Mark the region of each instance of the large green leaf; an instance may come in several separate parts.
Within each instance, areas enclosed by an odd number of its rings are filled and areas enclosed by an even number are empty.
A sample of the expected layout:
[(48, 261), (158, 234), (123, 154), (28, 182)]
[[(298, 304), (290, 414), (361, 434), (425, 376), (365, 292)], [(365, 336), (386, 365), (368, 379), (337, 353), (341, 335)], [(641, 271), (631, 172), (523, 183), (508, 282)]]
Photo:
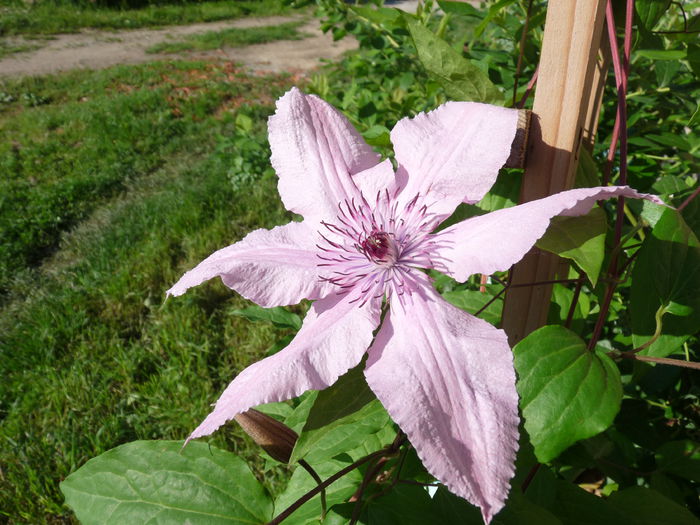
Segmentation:
[(484, 102), (491, 103), (503, 103), (503, 95), (489, 79), (487, 75), (463, 56), (446, 42), (434, 34), (419, 22), (412, 19), (406, 18), (407, 25), (417, 50), (419, 59), (427, 71), (442, 85), (449, 97), (455, 100)]
[[(511, 490), (504, 509), (497, 514), (491, 521), (492, 525), (522, 525), (526, 524), (549, 525), (563, 525), (560, 521), (548, 510), (533, 503), (524, 497), (518, 488)], [(436, 493), (433, 499), (436, 514), (440, 517), (432, 522), (443, 525), (479, 525), (483, 523), (479, 509), (463, 499), (456, 496), (441, 486)]]
[(342, 376), (333, 386), (320, 392), (313, 405), (292, 454), (291, 463), (303, 458), (313, 465), (317, 463), (344, 453), (350, 454), (353, 459), (379, 449), (390, 443), (395, 434), (391, 420), (386, 411), (366, 383), (363, 372), (364, 362)]
[(682, 441), (672, 441), (664, 444), (657, 450), (655, 455), (657, 464), (660, 470), (688, 479), (698, 482), (700, 482), (700, 443), (695, 442), (688, 440)]
[[(433, 523), (437, 523), (433, 501), (424, 487), (412, 485), (404, 485), (398, 484), (384, 494), (367, 497), (367, 501), (364, 508), (360, 514), (358, 523), (368, 525), (372, 524), (391, 525), (423, 525)], [(347, 524), (355, 511), (356, 503), (353, 502), (335, 506), (332, 513), (333, 519), (328, 521), (332, 524)]]
[(648, 341), (656, 330), (656, 314), (661, 307), (668, 311), (662, 318), (663, 329), (660, 337), (642, 352), (649, 355), (664, 356), (674, 352), (691, 335), (700, 330), (700, 242), (677, 211), (666, 208), (640, 249), (632, 276), (631, 297), (631, 320), (633, 336), (633, 344), (637, 347)]
[(519, 378), (517, 389), (521, 397), (520, 404), (525, 421), (525, 426), (539, 461), (546, 462), (555, 458), (564, 450), (576, 441), (590, 437), (606, 429), (612, 422), (620, 407), (622, 391), (619, 371), (613, 361), (604, 354), (587, 350), (585, 343), (574, 333), (561, 326), (544, 326), (530, 335), (514, 347), (515, 365)]
[(586, 274), (595, 287), (603, 262), (605, 247), (605, 238), (607, 223), (605, 213), (600, 207), (594, 207), (587, 215), (575, 217), (555, 217), (551, 220), (549, 228), (543, 237), (537, 241), (536, 246), (541, 249), (554, 253), (562, 257), (573, 260)]
[(183, 449), (183, 441), (136, 441), (115, 448), (89, 461), (61, 483), (66, 502), (75, 512), (81, 523), (86, 524), (181, 523), (242, 524), (267, 523), (272, 517), (272, 500), (250, 471), (245, 462), (232, 454), (200, 442), (193, 442)]
[(609, 503), (623, 513), (628, 523), (636, 525), (663, 525), (667, 524), (680, 525), (698, 525), (698, 519), (686, 509), (657, 492), (653, 490), (641, 487), (634, 487), (613, 493), (608, 499)]

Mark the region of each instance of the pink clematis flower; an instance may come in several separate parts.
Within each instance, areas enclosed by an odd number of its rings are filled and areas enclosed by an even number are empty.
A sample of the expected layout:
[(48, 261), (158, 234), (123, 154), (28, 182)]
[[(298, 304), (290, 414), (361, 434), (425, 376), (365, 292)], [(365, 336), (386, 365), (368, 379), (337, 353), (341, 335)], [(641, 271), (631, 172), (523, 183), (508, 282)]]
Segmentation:
[[(472, 274), (505, 271), (522, 257), (544, 233), (553, 215), (585, 215), (598, 200), (618, 195), (647, 198), (626, 186), (569, 190), (537, 201), (475, 217), (433, 233), (461, 202), (476, 203), (488, 192), (509, 155), (517, 124), (517, 111), (478, 103), (450, 102), (429, 113), (401, 120), (390, 133), (399, 170), (378, 156), (339, 112), (317, 97), (292, 89), (277, 102), (277, 112), (268, 121), (273, 166), (279, 177), (279, 193), (287, 209), (302, 216), (304, 221), (252, 232), (241, 241), (217, 251), (180, 279), (167, 293), (177, 295), (215, 276), (242, 295), (264, 307), (293, 304), (305, 298), (314, 301), (297, 336), (285, 349), (246, 368), (228, 386), (209, 415), (191, 435), (190, 439), (208, 435), (239, 413), (257, 405), (289, 399), (311, 389), (324, 389), (369, 353), (365, 371), (367, 382), (393, 419), (407, 435), (428, 471), (455, 493), (480, 507), (486, 524), (504, 505), (512, 476), (518, 440), (518, 399), (511, 351), (504, 332), (446, 302), (437, 294), (423, 269), (436, 269), (464, 282)], [(384, 299), (389, 309), (375, 338)]]

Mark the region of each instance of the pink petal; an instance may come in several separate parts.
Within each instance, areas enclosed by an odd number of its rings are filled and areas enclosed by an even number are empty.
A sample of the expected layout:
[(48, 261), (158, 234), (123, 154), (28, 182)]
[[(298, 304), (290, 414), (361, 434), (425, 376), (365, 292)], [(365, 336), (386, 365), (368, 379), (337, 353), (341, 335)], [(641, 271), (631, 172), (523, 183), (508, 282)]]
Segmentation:
[(248, 299), (266, 307), (281, 305), (294, 304), (305, 298), (314, 299), (325, 296), (333, 289), (332, 285), (320, 281), (317, 270), (316, 232), (304, 223), (293, 222), (286, 225), (276, 227), (271, 230), (259, 229), (250, 233), (242, 240), (212, 254), (192, 270), (188, 271), (167, 293), (178, 297), (188, 289), (219, 275), (224, 283)]
[(663, 204), (657, 197), (639, 193), (628, 187), (611, 187), (582, 188), (566, 191), (541, 199), (471, 218), (446, 229), (435, 236), (437, 243), (440, 247), (439, 254), (444, 260), (449, 274), (459, 281), (465, 281), (470, 275), (478, 273), (490, 274), (496, 271), (504, 271), (521, 259), (544, 234), (552, 217), (559, 215), (575, 216), (588, 213), (596, 201), (617, 196), (646, 199)]
[(329, 219), (336, 216), (338, 203), (356, 196), (358, 192), (350, 176), (376, 165), (379, 161), (379, 155), (375, 153), (343, 115), (330, 105), (316, 96), (304, 94), (295, 87), (277, 101), (277, 111), (269, 120), (269, 139), (272, 151), (271, 162), (279, 177), (278, 189), (286, 208), (310, 220)]
[(359, 362), (372, 340), (372, 333), (379, 323), (379, 301), (371, 301), (359, 308), (352, 294), (340, 296), (332, 295), (315, 302), (306, 317), (299, 333), (285, 349), (248, 367), (231, 382), (217, 402), (214, 409), (190, 436), (188, 440), (210, 434), (238, 414), (260, 404), (282, 401), (297, 396), (310, 389), (323, 389), (335, 382), (337, 378)]
[(392, 163), (388, 158), (382, 162), (353, 176), (353, 180), (356, 185), (368, 202), (375, 202), (378, 194), (382, 194), (386, 191), (393, 192), (396, 183), (396, 179)]
[(417, 194), (424, 196), (431, 212), (438, 214), (450, 214), (461, 201), (472, 203), (479, 201), (493, 185), (500, 169), (508, 159), (517, 128), (518, 110), (471, 102), (449, 102), (428, 113), (422, 113), (411, 119), (405, 118), (399, 121), (391, 132), (391, 138), (398, 163), (409, 175), (407, 185), (402, 193), (404, 200), (409, 201)]
[(509, 482), (513, 475), (518, 436), (518, 401), (512, 355), (504, 332), (448, 304), (426, 283), (420, 291), (411, 295), (404, 306), (394, 300), (370, 351), (365, 373), (368, 383), (394, 420), (407, 435), (428, 471), (447, 486), (452, 492), (480, 507), (486, 524), (503, 506), (509, 492)]

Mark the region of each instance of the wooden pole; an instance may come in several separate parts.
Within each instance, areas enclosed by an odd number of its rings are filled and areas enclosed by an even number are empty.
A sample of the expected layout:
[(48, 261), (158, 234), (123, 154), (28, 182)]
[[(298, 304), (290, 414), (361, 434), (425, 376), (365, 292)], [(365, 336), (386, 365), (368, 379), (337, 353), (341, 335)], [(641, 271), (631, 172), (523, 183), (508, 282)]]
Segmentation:
[[(520, 195), (520, 202), (535, 200), (573, 187), (579, 152), (584, 137), (592, 141), (603, 92), (594, 83), (604, 81), (605, 76), (600, 68), (598, 59), (605, 14), (605, 2), (601, 0), (550, 0), (548, 5), (528, 149), (525, 174)], [(532, 331), (545, 324), (549, 307), (552, 284), (510, 288), (506, 295), (503, 316), (503, 327), (513, 345)], [(534, 248), (511, 271), (511, 285), (550, 281), (554, 278), (559, 264), (558, 257)]]

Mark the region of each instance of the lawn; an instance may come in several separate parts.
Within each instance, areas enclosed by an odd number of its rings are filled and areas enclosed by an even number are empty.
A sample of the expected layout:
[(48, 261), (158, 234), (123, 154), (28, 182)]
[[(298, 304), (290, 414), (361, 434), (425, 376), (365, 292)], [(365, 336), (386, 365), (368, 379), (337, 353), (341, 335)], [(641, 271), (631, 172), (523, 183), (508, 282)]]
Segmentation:
[(0, 0), (0, 36), (50, 34), (75, 32), (85, 28), (106, 29), (131, 29), (223, 20), (251, 16), (267, 16), (285, 14), (291, 10), (279, 0), (255, 0), (211, 1), (153, 4), (137, 9), (100, 7), (94, 3), (47, 0), (41, 0), (34, 2), (24, 2), (16, 0)]
[[(249, 76), (226, 63), (175, 62), (123, 67), (0, 83), (0, 172), (7, 174), (0, 183), (0, 268), (2, 296), (0, 326), (0, 521), (42, 523), (73, 522), (57, 483), (90, 458), (121, 443), (137, 439), (182, 439), (200, 421), (229, 379), (289, 332), (264, 322), (254, 323), (230, 314), (248, 303), (216, 281), (166, 302), (164, 292), (186, 270), (214, 250), (240, 238), (251, 229), (289, 221), (276, 195), (276, 178), (268, 166), (265, 122), (276, 98), (295, 80), (284, 76)], [(233, 425), (212, 440), (254, 462), (261, 477), (265, 467), (250, 443)], [(265, 475), (266, 483), (276, 483), (276, 472)]]
[(146, 53), (178, 53), (196, 51), (204, 51), (229, 47), (238, 47), (269, 42), (279, 40), (300, 40), (310, 35), (298, 31), (299, 27), (304, 24), (304, 21), (286, 23), (274, 26), (268, 26), (248, 28), (234, 28), (217, 31), (210, 31), (199, 34), (191, 35), (181, 40), (165, 41), (154, 45), (147, 49)]

